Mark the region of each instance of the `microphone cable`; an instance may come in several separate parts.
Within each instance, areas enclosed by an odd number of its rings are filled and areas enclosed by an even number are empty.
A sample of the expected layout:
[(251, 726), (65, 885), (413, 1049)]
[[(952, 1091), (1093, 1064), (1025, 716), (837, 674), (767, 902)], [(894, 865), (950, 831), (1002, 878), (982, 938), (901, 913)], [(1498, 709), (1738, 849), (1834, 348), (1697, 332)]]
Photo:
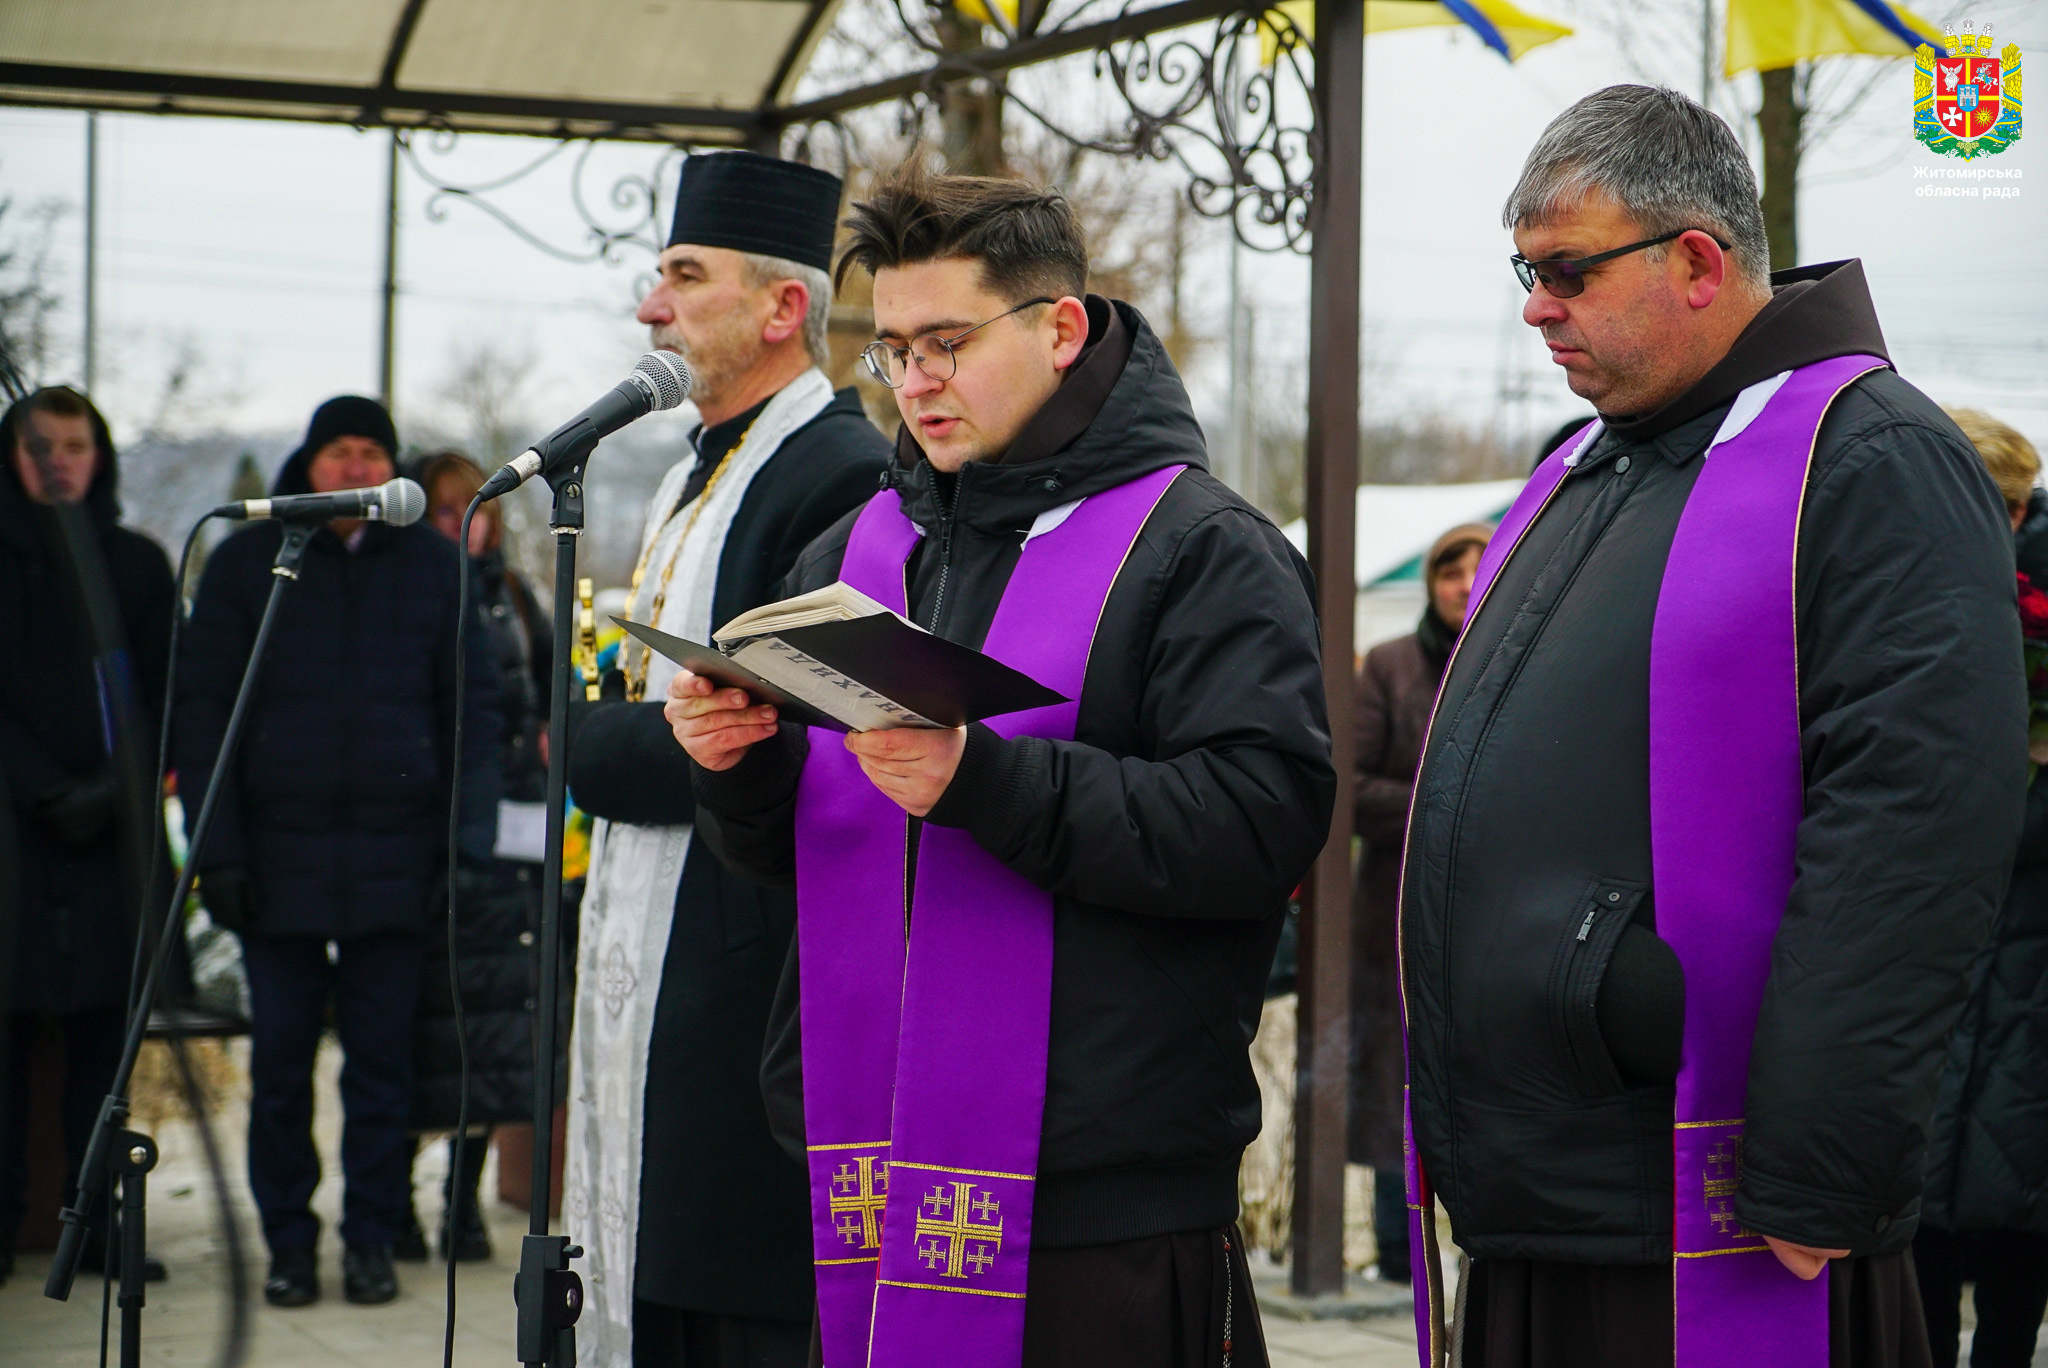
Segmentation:
[[(179, 659), (179, 649), (186, 610), (185, 593), (191, 558), (199, 536), (214, 514), (209, 512), (193, 524), (185, 539), (177, 565), (167, 667), (160, 721), (151, 831), (151, 847), (146, 876), (149, 888), (155, 888), (157, 871), (164, 854), (165, 827), (162, 817), (164, 783), (168, 774), (172, 716)], [(131, 966), (129, 1009), (135, 1011), (145, 968), (144, 937), (138, 935)]]
[[(484, 501), (480, 492), (465, 509), (458, 539), (458, 611), (455, 641), (453, 750), (446, 844), (448, 903), (446, 921), (448, 972), (458, 1054), (458, 1116), (449, 1155), (448, 1200), (444, 1204), (442, 1242), (445, 1266), (443, 1368), (453, 1368), (457, 1295), (454, 1220), (466, 1186), (466, 1149), (471, 1085), (469, 1053), (458, 956), (458, 908), (457, 885), (465, 735), (471, 567), (469, 540), (472, 519)], [(481, 1208), (481, 1193), (468, 1195)], [(545, 1200), (545, 1194), (533, 1194), (534, 1199)]]

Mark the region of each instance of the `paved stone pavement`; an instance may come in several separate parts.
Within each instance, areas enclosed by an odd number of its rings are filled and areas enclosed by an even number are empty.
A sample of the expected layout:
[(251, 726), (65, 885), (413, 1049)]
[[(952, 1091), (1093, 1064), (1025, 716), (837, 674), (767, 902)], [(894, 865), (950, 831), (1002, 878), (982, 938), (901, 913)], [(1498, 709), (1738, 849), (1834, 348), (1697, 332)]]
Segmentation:
[[(339, 1242), (332, 1232), (339, 1213), (337, 1054), (330, 1042), (321, 1052), (314, 1126), (326, 1173), (313, 1201), (327, 1228), (322, 1248), (323, 1299), (311, 1307), (280, 1311), (261, 1302), (260, 1281), (265, 1264), (243, 1164), (244, 1109), (238, 1098), (226, 1104), (216, 1123), (250, 1265), (250, 1368), (434, 1368), (442, 1362), (443, 1265), (400, 1265), (401, 1295), (387, 1307), (354, 1307), (340, 1297)], [(170, 1267), (170, 1281), (149, 1286), (142, 1333), (146, 1368), (203, 1368), (217, 1362), (225, 1314), (226, 1258), (196, 1127), (185, 1121), (140, 1127), (157, 1137), (163, 1155), (149, 1189), (150, 1249)], [(30, 1253), (0, 1290), (0, 1368), (91, 1368), (99, 1362), (100, 1280), (82, 1276), (69, 1303), (52, 1302), (40, 1294), (49, 1256)], [(497, 1257), (489, 1264), (458, 1265), (455, 1358), (460, 1368), (501, 1368), (514, 1363), (514, 1311), (510, 1288), (526, 1213), (486, 1200)], [(1405, 1317), (1362, 1323), (1267, 1323), (1275, 1368), (1300, 1368), (1337, 1363), (1375, 1368), (1413, 1364), (1413, 1332)], [(437, 1143), (422, 1153), (417, 1174), (421, 1218), (431, 1224), (439, 1210), (444, 1147)], [(483, 1183), (486, 1195), (495, 1191), (495, 1157)]]
[(1404, 1317), (1388, 1317), (1360, 1321), (1286, 1322), (1269, 1318), (1265, 1323), (1273, 1368), (1297, 1368), (1339, 1364), (1361, 1368), (1413, 1368), (1417, 1361), (1412, 1319)]
[[(323, 1246), (323, 1300), (312, 1307), (286, 1311), (262, 1304), (259, 1284), (264, 1262), (242, 1163), (242, 1109), (232, 1104), (218, 1123), (244, 1239), (251, 1244), (250, 1368), (433, 1368), (441, 1362), (443, 1315), (442, 1265), (400, 1265), (401, 1296), (387, 1307), (356, 1307), (341, 1300), (338, 1241), (330, 1235), (338, 1213), (336, 1059), (332, 1047), (322, 1050), (316, 1132), (328, 1173), (314, 1200), (330, 1234)], [(164, 1153), (150, 1186), (150, 1248), (170, 1267), (171, 1281), (148, 1288), (142, 1359), (147, 1368), (205, 1368), (218, 1360), (227, 1267), (196, 1130), (183, 1121), (150, 1128)], [(69, 1303), (52, 1302), (40, 1294), (49, 1256), (24, 1255), (14, 1277), (0, 1288), (0, 1368), (91, 1368), (99, 1362), (100, 1281), (83, 1276)], [(463, 1368), (502, 1368), (513, 1363), (514, 1312), (510, 1285), (527, 1216), (508, 1205), (486, 1201), (497, 1256), (492, 1263), (458, 1266), (455, 1363)], [(1351, 1322), (1301, 1323), (1269, 1317), (1264, 1322), (1274, 1368), (1404, 1368), (1415, 1363), (1412, 1319), (1404, 1315)], [(420, 1211), (430, 1225), (437, 1216), (444, 1147), (436, 1143), (419, 1163)], [(485, 1193), (495, 1192), (495, 1169), (485, 1174)], [(2034, 1362), (2048, 1368), (2048, 1348)]]

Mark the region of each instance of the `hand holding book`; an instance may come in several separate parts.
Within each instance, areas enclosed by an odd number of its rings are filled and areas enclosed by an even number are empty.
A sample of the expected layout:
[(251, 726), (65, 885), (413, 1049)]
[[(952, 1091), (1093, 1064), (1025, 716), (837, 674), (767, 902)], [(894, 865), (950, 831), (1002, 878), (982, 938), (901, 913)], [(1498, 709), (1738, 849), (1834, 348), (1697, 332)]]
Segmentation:
[(751, 746), (774, 735), (782, 718), (849, 732), (845, 742), (877, 789), (912, 815), (925, 816), (950, 784), (964, 751), (966, 721), (1065, 701), (1062, 696), (983, 654), (933, 636), (841, 582), (822, 590), (740, 615), (714, 634), (715, 650), (618, 618), (621, 627), (682, 667), (669, 686), (665, 714), (678, 740), (701, 767), (718, 772), (737, 764)]
[(741, 690), (754, 706), (773, 706), (779, 719), (851, 733), (904, 727), (951, 728), (984, 718), (1064, 702), (1063, 696), (983, 653), (924, 631), (843, 582), (741, 614), (714, 633), (715, 649), (615, 617), (621, 627), (655, 651), (725, 690)]
[(770, 738), (777, 732), (777, 708), (752, 702), (743, 689), (721, 687), (715, 681), (684, 668), (671, 679), (663, 714), (679, 742), (698, 765), (709, 771), (723, 771), (738, 763), (752, 745)]

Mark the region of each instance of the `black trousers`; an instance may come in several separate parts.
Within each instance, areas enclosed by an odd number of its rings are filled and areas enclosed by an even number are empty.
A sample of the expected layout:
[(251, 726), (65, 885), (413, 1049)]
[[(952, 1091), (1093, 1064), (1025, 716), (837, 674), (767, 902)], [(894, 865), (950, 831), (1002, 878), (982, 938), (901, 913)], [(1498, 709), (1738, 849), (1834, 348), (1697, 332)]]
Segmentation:
[[(117, 1006), (44, 1018), (29, 1014), (12, 1014), (4, 1025), (10, 1035), (3, 1124), (0, 1128), (0, 1251), (12, 1250), (26, 1213), (27, 1149), (30, 1056), (39, 1020), (53, 1020), (63, 1039), (64, 1077), (60, 1119), (68, 1171), (62, 1199), (67, 1206), (74, 1198), (78, 1172), (95, 1121), (119, 1065), (126, 1021), (125, 1008)], [(91, 1209), (93, 1230), (104, 1231), (108, 1204), (103, 1194)]]
[[(457, 1137), (451, 1134), (446, 1139), (448, 1171), (443, 1183), (443, 1220), (456, 1211), (458, 1201), (464, 1209), (478, 1205), (481, 1177), (486, 1161), (494, 1127), (473, 1127), (461, 1144), (461, 1168), (457, 1169)], [(407, 1188), (408, 1202), (412, 1200), (415, 1185), (409, 1167)], [(416, 1163), (419, 1149), (414, 1149), (411, 1162)]]
[(309, 1250), (317, 1243), (319, 1223), (309, 1204), (322, 1172), (312, 1133), (314, 1060), (330, 1007), (345, 1059), (340, 1081), (343, 1116), (341, 1160), (345, 1184), (340, 1235), (350, 1245), (390, 1245), (404, 1228), (410, 1207), (412, 1035), (424, 951), (419, 936), (383, 934), (330, 943), (316, 938), (244, 936), (244, 956), (251, 992), (251, 1095), (248, 1157), (251, 1186), (270, 1251)]
[[(1469, 1267), (1461, 1368), (1667, 1368), (1673, 1361), (1672, 1266), (1587, 1265), (1522, 1259), (1474, 1259)], [(1911, 1250), (1835, 1261), (1829, 1269), (1829, 1368), (1929, 1368), (1928, 1345)]]
[(1959, 1353), (1960, 1299), (1964, 1281), (1974, 1281), (1975, 1328), (1970, 1368), (2025, 1368), (2033, 1362), (2036, 1338), (2048, 1306), (2048, 1235), (2014, 1231), (1953, 1232), (1922, 1223), (1913, 1246), (1935, 1368), (1956, 1368)]
[(1411, 1255), (1404, 1175), (1397, 1170), (1375, 1169), (1373, 1173), (1373, 1215), (1375, 1240), (1379, 1254), (1378, 1263), (1382, 1281), (1407, 1282), (1411, 1276)]
[(680, 1309), (636, 1298), (634, 1307), (633, 1340), (633, 1368), (803, 1368), (811, 1343), (811, 1324), (729, 1316)]
[[(1023, 1332), (1022, 1368), (1223, 1368), (1268, 1368), (1269, 1360), (1241, 1233), (1235, 1224), (1216, 1230), (1180, 1232), (1096, 1246), (1031, 1251)], [(818, 1344), (813, 1340), (810, 1368), (823, 1368)]]

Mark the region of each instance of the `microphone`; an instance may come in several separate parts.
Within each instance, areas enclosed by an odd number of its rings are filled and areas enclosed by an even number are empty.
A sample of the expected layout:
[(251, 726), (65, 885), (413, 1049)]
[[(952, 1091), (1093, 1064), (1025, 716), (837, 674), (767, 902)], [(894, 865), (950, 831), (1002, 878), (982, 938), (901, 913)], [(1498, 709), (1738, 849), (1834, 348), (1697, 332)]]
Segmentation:
[(653, 351), (642, 356), (626, 379), (570, 421), (495, 472), (479, 491), (478, 498), (486, 502), (510, 491), (542, 471), (567, 452), (587, 447), (651, 411), (664, 411), (678, 407), (689, 394), (694, 378), (689, 366), (679, 357), (667, 351)]
[(409, 478), (397, 478), (375, 487), (352, 489), (323, 494), (308, 494), (231, 502), (215, 508), (208, 516), (237, 520), (271, 519), (298, 522), (323, 522), (343, 517), (387, 522), (395, 526), (407, 526), (417, 521), (426, 510), (426, 494), (420, 485)]

